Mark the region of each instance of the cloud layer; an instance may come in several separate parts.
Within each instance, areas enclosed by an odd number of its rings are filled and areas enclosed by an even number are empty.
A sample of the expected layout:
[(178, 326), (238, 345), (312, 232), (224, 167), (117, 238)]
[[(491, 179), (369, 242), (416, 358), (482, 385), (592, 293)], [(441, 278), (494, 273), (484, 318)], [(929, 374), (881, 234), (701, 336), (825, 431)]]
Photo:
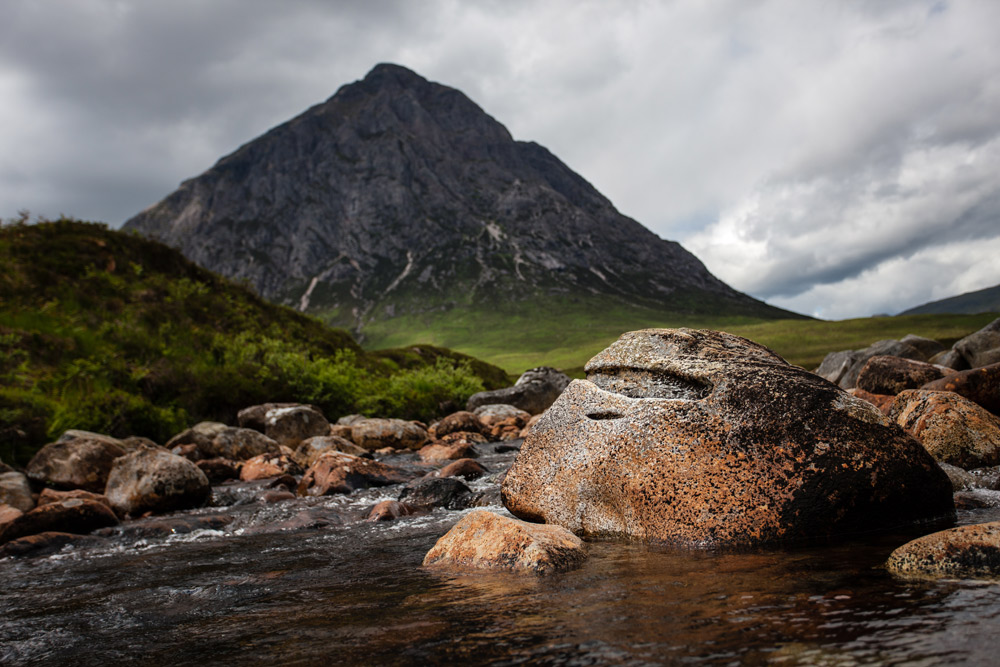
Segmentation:
[(775, 304), (831, 319), (889, 312), (1000, 282), (1000, 97), (1000, 4), (983, 2), (804, 3), (795, 1), (582, 2), (570, 0), (461, 3), (454, 0), (351, 2), (228, 0), (160, 3), (101, 0), (11, 0), (0, 7), (0, 217), (23, 209), (50, 216), (62, 213), (119, 224), (244, 143), (362, 76), (377, 62), (396, 62), (467, 93), (520, 139), (539, 141), (589, 180), (621, 209), (664, 237), (679, 240), (729, 284)]

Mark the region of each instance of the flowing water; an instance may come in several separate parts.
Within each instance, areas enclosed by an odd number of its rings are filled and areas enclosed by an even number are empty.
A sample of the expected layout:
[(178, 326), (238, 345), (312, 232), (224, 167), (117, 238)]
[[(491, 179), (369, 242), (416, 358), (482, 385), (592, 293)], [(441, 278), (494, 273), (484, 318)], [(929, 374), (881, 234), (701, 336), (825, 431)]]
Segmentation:
[[(446, 510), (379, 523), (363, 522), (364, 511), (378, 500), (395, 497), (399, 489), (369, 490), (352, 495), (266, 504), (239, 499), (239, 486), (228, 492), (234, 507), (198, 509), (196, 515), (228, 514), (234, 520), (224, 527), (164, 536), (146, 535), (134, 526), (95, 546), (69, 548), (49, 557), (0, 560), (0, 664), (109, 665), (141, 661), (143, 665), (262, 664), (402, 664), (425, 663), (560, 664), (891, 664), (994, 663), (1000, 619), (1000, 585), (971, 581), (905, 581), (879, 568), (891, 550), (914, 534), (857, 538), (832, 544), (763, 549), (742, 553), (654, 548), (635, 544), (593, 543), (582, 569), (549, 577), (488, 573), (448, 574), (421, 568), (423, 555), (464, 513)], [(998, 520), (997, 509), (961, 512), (962, 523)], [(512, 453), (483, 458), (494, 472), (510, 462)], [(490, 488), (492, 477), (472, 484), (481, 491)]]

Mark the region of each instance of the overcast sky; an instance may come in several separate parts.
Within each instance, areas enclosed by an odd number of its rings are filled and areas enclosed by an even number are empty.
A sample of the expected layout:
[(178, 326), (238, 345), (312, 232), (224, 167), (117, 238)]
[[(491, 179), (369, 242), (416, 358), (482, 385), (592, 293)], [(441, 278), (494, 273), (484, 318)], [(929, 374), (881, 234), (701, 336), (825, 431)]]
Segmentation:
[(543, 144), (610, 198), (619, 210), (698, 255), (715, 274), (736, 288), (780, 306), (831, 320), (891, 312), (1000, 282), (1000, 1), (906, 2), (707, 1), (645, 2), (408, 0), (349, 2), (294, 0), (4, 0), (0, 5), (0, 218), (13, 217), (19, 210), (105, 221), (116, 227), (234, 149), (365, 75), (378, 62), (393, 62), (463, 91), (519, 138)]

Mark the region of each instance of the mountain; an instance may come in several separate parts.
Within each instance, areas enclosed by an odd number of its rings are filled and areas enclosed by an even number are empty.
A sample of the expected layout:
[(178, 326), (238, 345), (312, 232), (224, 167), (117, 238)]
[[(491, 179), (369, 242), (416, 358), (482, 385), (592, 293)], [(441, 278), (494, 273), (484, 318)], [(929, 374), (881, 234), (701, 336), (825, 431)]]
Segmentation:
[(899, 315), (934, 314), (972, 314), (992, 312), (1000, 312), (1000, 285), (991, 287), (928, 303), (903, 311)]
[(456, 309), (538, 307), (553, 315), (561, 302), (623, 305), (663, 312), (696, 312), (764, 317), (798, 317), (740, 294), (712, 275), (697, 258), (674, 242), (666, 241), (617, 211), (609, 201), (540, 144), (513, 140), (507, 130), (458, 90), (431, 82), (403, 67), (381, 63), (362, 80), (340, 88), (333, 97), (236, 150), (161, 201), (127, 221), (124, 228), (163, 241), (204, 267), (249, 284), (265, 298), (309, 312), (363, 335), (367, 325), (405, 316), (441, 314)]
[(197, 420), (216, 420), (234, 423), (239, 408), (270, 401), (292, 401), (318, 404), (331, 419), (355, 412), (429, 420), (437, 415), (443, 400), (461, 404), (475, 391), (509, 385), (505, 371), (463, 355), (429, 346), (374, 352), (363, 351), (346, 331), (334, 329), (295, 310), (269, 303), (245, 288), (193, 264), (176, 251), (157, 242), (90, 223), (62, 220), (33, 224), (0, 225), (0, 408), (0, 461), (25, 463), (36, 449), (71, 428), (97, 431), (120, 437), (142, 435), (161, 442)]

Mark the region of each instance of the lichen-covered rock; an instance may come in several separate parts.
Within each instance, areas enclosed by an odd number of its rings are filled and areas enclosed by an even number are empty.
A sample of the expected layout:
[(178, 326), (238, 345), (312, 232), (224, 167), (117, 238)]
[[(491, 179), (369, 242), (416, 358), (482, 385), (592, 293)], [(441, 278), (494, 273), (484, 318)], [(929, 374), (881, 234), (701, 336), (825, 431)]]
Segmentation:
[(17, 518), (5, 527), (0, 535), (0, 544), (29, 535), (52, 531), (79, 534), (87, 534), (96, 529), (119, 524), (118, 519), (113, 511), (104, 504), (91, 500), (76, 498), (39, 506)]
[(304, 405), (275, 408), (268, 411), (265, 416), (265, 434), (279, 444), (293, 448), (298, 446), (302, 441), (312, 437), (328, 435), (330, 431), (330, 423), (318, 408)]
[(627, 333), (586, 365), (588, 380), (575, 380), (531, 431), (502, 485), (503, 504), (519, 518), (561, 525), (579, 535), (688, 544), (753, 544), (866, 530), (954, 514), (949, 479), (920, 445), (889, 422), (877, 409), (811, 373), (788, 364), (773, 352), (748, 340), (720, 332), (660, 329)]
[(890, 571), (901, 576), (924, 578), (1000, 578), (1000, 522), (987, 523), (962, 526), (930, 534), (907, 543), (892, 552), (886, 564)]
[(338, 452), (328, 452), (321, 455), (306, 472), (298, 486), (298, 495), (303, 496), (317, 496), (350, 493), (354, 490), (403, 483), (413, 478), (414, 474), (379, 462)]
[(266, 425), (266, 416), (269, 411), (282, 408), (297, 407), (303, 404), (295, 403), (281, 403), (269, 402), (244, 408), (237, 413), (237, 423), (239, 427), (254, 429), (264, 434)]
[(387, 447), (391, 447), (395, 449), (418, 449), (426, 443), (429, 437), (426, 428), (414, 422), (397, 419), (374, 418), (357, 421), (351, 424), (351, 440), (360, 447), (369, 451), (374, 451)]
[(313, 464), (319, 456), (329, 451), (337, 451), (356, 456), (371, 456), (368, 451), (341, 437), (329, 435), (327, 436), (317, 436), (303, 440), (295, 451), (295, 455), (299, 462), (307, 468)]
[(568, 385), (570, 381), (569, 376), (551, 367), (537, 367), (529, 370), (522, 374), (513, 386), (501, 389), (476, 393), (468, 399), (466, 409), (471, 412), (482, 406), (494, 404), (505, 404), (512, 405), (533, 415), (541, 413), (551, 405)]
[(0, 504), (7, 504), (23, 512), (31, 511), (36, 505), (28, 479), (24, 474), (15, 472), (0, 473)]
[(432, 438), (439, 439), (454, 432), (466, 432), (481, 433), (483, 428), (483, 424), (475, 414), (469, 411), (458, 411), (447, 416), (431, 426), (429, 430), (429, 434)]
[(210, 484), (208, 478), (193, 462), (159, 448), (141, 447), (116, 461), (108, 480), (105, 494), (117, 512), (125, 515), (138, 516), (146, 512), (161, 513), (177, 510), (195, 508), (204, 505), (210, 494)]
[(249, 428), (226, 427), (214, 433), (212, 438), (206, 443), (198, 443), (199, 448), (205, 458), (224, 458), (236, 461), (244, 461), (265, 454), (276, 454), (280, 452), (280, 445), (273, 439), (264, 434)]
[(954, 392), (974, 402), (995, 415), (1000, 415), (1000, 363), (954, 373), (923, 385), (921, 389), (933, 391), (949, 391)]
[[(166, 449), (171, 450), (178, 446), (192, 444), (196, 445), (201, 450), (207, 453), (215, 436), (224, 431), (231, 428), (225, 424), (220, 422), (200, 422), (174, 436), (164, 445)], [(207, 454), (207, 456), (213, 456), (213, 454)]]
[(978, 331), (956, 342), (953, 348), (963, 356), (971, 368), (976, 368), (1000, 363), (1000, 317)]
[(829, 353), (814, 372), (844, 389), (850, 389), (856, 386), (859, 373), (868, 360), (876, 356), (889, 356), (910, 359), (920, 361), (927, 361), (925, 354), (917, 347), (905, 342), (891, 339), (876, 341), (867, 348), (859, 350), (848, 350)]
[(967, 469), (1000, 465), (1000, 419), (976, 404), (955, 393), (943, 391), (907, 390), (897, 396), (888, 417), (918, 440), (936, 460)]
[(67, 489), (77, 488), (97, 492), (103, 491), (115, 460), (125, 455), (125, 451), (119, 446), (102, 438), (79, 437), (69, 440), (47, 444), (35, 454), (26, 467), (26, 474), (32, 480), (58, 488)]
[(846, 391), (851, 395), (866, 401), (880, 410), (884, 415), (888, 414), (895, 399), (895, 395), (874, 394), (857, 388), (854, 388)]
[(928, 383), (954, 373), (951, 369), (915, 360), (882, 355), (870, 358), (861, 369), (858, 375), (856, 388), (874, 394), (895, 395), (907, 389), (916, 389)]
[(553, 525), (531, 524), (483, 510), (477, 510), (469, 513), (438, 541), (425, 557), (423, 566), (460, 570), (485, 569), (532, 573), (544, 575), (573, 569), (580, 566), (586, 559), (586, 552), (582, 541), (564, 528)]

